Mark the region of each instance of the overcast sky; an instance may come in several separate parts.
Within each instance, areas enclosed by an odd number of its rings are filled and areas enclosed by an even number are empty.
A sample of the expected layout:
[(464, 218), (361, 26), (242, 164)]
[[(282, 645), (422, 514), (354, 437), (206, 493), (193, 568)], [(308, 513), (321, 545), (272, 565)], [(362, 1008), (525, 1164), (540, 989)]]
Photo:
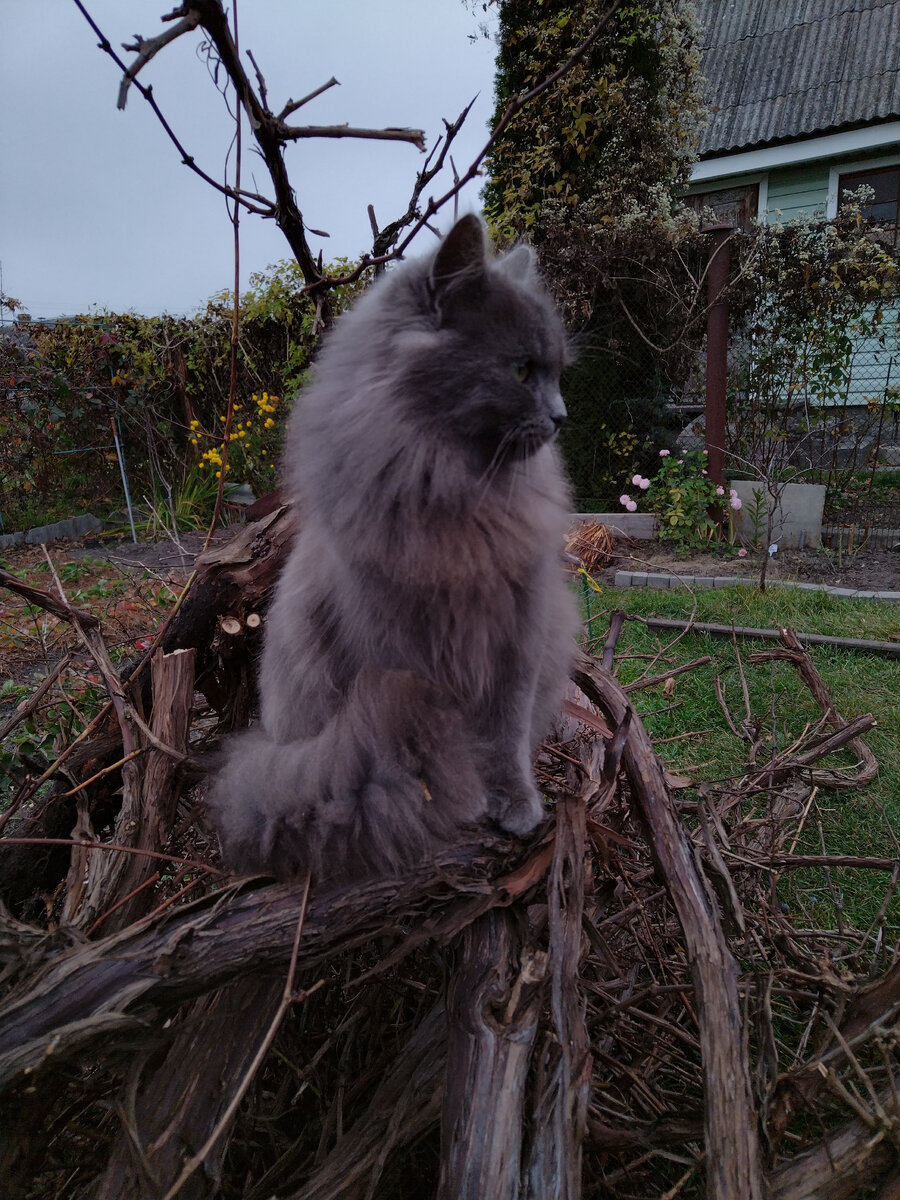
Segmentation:
[[(120, 74), (71, 0), (0, 0), (0, 266), (4, 293), (19, 299), (35, 318), (97, 309), (191, 313), (232, 282), (232, 232), (222, 197), (184, 166), (146, 101), (132, 88), (124, 113), (115, 108)], [(484, 143), (493, 102), (494, 44), (476, 36), (478, 19), (461, 0), (239, 0), (240, 49), (251, 51), (266, 80), (273, 112), (335, 76), (341, 82), (293, 116), (295, 123), (424, 128), (429, 148), (443, 130), (442, 117), (452, 121), (477, 92), (479, 97), (455, 145), (454, 160), (462, 173)], [(331, 233), (328, 239), (310, 238), (315, 252), (322, 246), (325, 257), (358, 255), (372, 242), (365, 206), (371, 202), (382, 226), (405, 211), (414, 177), (424, 158), (411, 144), (342, 139), (302, 141), (287, 148), (288, 171), (307, 225)], [(194, 31), (163, 49), (141, 74), (189, 153), (211, 176), (222, 178), (234, 128), (198, 49), (201, 38)], [(85, 6), (116, 49), (137, 34), (150, 38), (166, 28), (158, 19), (174, 8), (176, 0), (86, 0)], [(251, 272), (290, 255), (288, 245), (274, 223), (246, 214), (241, 221), (242, 289)], [(269, 180), (244, 124), (243, 183), (271, 196)], [(463, 195), (461, 211), (479, 208), (478, 182)], [(449, 177), (431, 187), (435, 195), (451, 185)]]

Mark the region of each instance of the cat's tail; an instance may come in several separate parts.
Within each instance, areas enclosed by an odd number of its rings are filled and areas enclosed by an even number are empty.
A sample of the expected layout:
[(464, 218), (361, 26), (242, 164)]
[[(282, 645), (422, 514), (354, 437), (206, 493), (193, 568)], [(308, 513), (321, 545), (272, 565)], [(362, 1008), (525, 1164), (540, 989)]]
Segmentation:
[(233, 739), (207, 800), (209, 811), (220, 838), (226, 862), (235, 869), (291, 878), (310, 870), (315, 879), (333, 881), (394, 872), (458, 840), (460, 826), (477, 823), (486, 813), (483, 790), (458, 716), (431, 693), (430, 686), (406, 672), (381, 673), (371, 685), (361, 676), (342, 708), (315, 738), (279, 744), (259, 726)]

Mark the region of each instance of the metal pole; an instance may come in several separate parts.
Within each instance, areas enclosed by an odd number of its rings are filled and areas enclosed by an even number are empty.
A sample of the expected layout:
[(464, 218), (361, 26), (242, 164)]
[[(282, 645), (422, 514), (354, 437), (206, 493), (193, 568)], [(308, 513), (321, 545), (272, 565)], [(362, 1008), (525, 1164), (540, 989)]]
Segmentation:
[(117, 428), (117, 418), (111, 418), (111, 423), (114, 443), (119, 464), (133, 542), (136, 545), (138, 541), (136, 534), (134, 523), (132, 505), (128, 483), (124, 454), (120, 441)]
[(724, 487), (724, 458), (726, 434), (726, 403), (728, 328), (728, 306), (724, 294), (730, 274), (730, 253), (729, 236), (733, 227), (727, 223), (705, 227), (702, 231), (711, 235), (707, 277), (708, 314), (707, 319), (706, 402), (705, 413), (707, 468), (710, 480)]

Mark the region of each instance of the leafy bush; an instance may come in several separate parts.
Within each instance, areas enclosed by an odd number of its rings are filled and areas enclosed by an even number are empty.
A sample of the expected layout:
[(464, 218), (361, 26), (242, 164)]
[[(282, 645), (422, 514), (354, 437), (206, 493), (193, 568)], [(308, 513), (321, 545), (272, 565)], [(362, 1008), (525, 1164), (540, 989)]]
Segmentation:
[[(204, 454), (196, 430), (218, 431), (229, 393), (232, 308), (228, 292), (211, 299), (204, 312), (185, 319), (104, 313), (45, 323), (19, 321), (11, 333), (0, 337), (0, 516), (7, 529), (22, 528), (90, 508), (100, 516), (122, 505), (121, 482), (113, 440), (114, 427), (125, 453), (132, 497), (146, 502), (151, 511), (171, 511), (182, 491), (196, 491), (195, 467)], [(319, 332), (316, 303), (305, 291), (297, 265), (285, 261), (251, 277), (249, 291), (242, 297), (236, 399), (245, 411), (257, 407), (254, 398), (292, 396), (308, 366)], [(270, 486), (275, 471), (255, 460), (249, 476), (257, 487)], [(332, 302), (339, 312), (363, 286), (360, 282), (333, 291)], [(267, 434), (266, 454), (257, 457), (277, 460), (279, 439)], [(287, 406), (280, 406), (272, 419), (280, 426)], [(244, 464), (236, 454), (232, 474)]]

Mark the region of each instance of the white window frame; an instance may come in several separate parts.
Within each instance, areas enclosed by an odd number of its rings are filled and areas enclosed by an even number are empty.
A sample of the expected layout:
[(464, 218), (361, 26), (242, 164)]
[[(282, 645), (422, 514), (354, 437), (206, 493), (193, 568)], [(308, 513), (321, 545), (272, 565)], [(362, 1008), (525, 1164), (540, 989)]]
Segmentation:
[(830, 167), (828, 190), (826, 204), (826, 218), (830, 220), (837, 216), (840, 179), (842, 175), (873, 171), (900, 166), (900, 154), (894, 153), (890, 155), (859, 161), (851, 161)]

